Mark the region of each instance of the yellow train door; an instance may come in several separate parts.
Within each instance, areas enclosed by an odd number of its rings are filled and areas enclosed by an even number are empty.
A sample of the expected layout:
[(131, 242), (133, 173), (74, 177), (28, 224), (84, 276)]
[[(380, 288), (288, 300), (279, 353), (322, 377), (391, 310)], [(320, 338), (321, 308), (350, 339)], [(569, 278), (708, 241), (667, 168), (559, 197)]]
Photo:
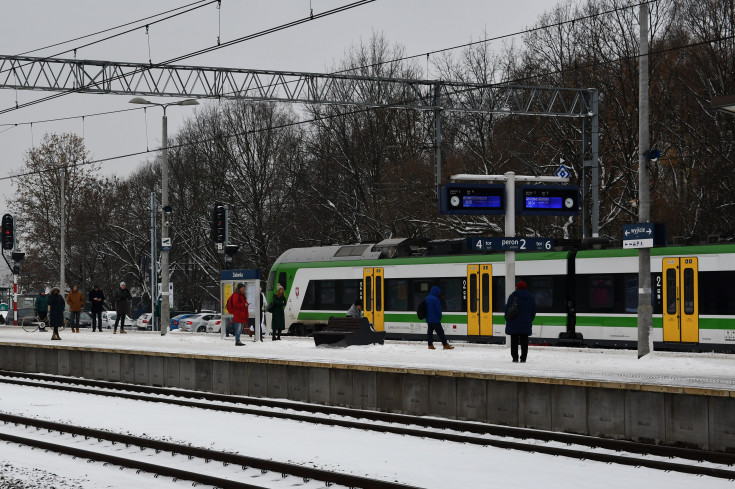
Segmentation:
[(375, 331), (384, 331), (384, 295), (383, 268), (365, 268), (363, 272), (363, 303), (364, 315), (372, 324)]
[(467, 330), (468, 336), (492, 336), (493, 332), (492, 319), (492, 265), (486, 264), (479, 265), (473, 264), (467, 266)]
[(699, 343), (698, 288), (698, 259), (694, 257), (685, 257), (683, 258), (663, 258), (663, 341), (669, 342)]

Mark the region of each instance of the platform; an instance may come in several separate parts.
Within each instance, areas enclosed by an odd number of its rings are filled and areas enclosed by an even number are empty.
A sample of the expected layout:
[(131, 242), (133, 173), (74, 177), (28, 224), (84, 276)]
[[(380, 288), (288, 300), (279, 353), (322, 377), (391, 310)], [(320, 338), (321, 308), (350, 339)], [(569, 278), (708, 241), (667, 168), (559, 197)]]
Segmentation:
[(529, 347), (528, 363), (511, 363), (509, 351), (502, 346), (455, 343), (455, 350), (428, 350), (425, 342), (387, 342), (383, 345), (355, 346), (342, 349), (317, 348), (311, 338), (287, 338), (256, 343), (245, 337), (243, 347), (234, 346), (234, 338), (223, 339), (214, 335), (174, 332), (165, 335), (138, 331), (125, 335), (84, 331), (80, 333), (62, 332), (62, 341), (50, 341), (50, 333), (27, 333), (20, 328), (0, 327), (0, 368), (174, 387), (250, 396), (282, 398), (333, 405), (461, 419), (702, 448), (721, 451), (735, 451), (735, 356), (723, 354), (655, 352), (639, 360), (634, 350), (596, 350), (554, 347)]

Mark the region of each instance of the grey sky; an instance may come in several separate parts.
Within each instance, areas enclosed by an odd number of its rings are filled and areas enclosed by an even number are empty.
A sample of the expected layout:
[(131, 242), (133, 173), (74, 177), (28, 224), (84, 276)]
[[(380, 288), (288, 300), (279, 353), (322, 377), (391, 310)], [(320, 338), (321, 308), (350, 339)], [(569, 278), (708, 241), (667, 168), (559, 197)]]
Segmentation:
[[(296, 71), (326, 72), (352, 46), (370, 38), (373, 32), (382, 32), (391, 43), (403, 45), (408, 56), (462, 44), (487, 36), (496, 36), (518, 32), (535, 23), (539, 15), (557, 3), (551, 0), (378, 0), (370, 4), (181, 62), (192, 65)], [(224, 42), (305, 17), (311, 8), (317, 13), (348, 4), (350, 0), (279, 0), (261, 1), (223, 0), (220, 10), (213, 4), (176, 18), (150, 27), (148, 36), (142, 30), (76, 51), (77, 58), (118, 61), (145, 62), (151, 61), (159, 62), (217, 44), (217, 35)], [(0, 51), (6, 54), (18, 54), (54, 43), (70, 39), (188, 4), (194, 0), (126, 0), (122, 1), (62, 0), (28, 0), (12, 2), (4, 0), (0, 20)], [(161, 136), (161, 110), (153, 107), (144, 116), (143, 111), (73, 120), (14, 127), (0, 126), (0, 178), (21, 167), (25, 152), (50, 132), (74, 132), (85, 137), (85, 143), (93, 158), (105, 158), (159, 147)], [(0, 124), (11, 124), (82, 115), (136, 107), (127, 103), (131, 95), (71, 95), (0, 115)], [(49, 95), (49, 92), (5, 90), (0, 90), (0, 110)], [(126, 175), (147, 157), (132, 157), (103, 164), (102, 174)], [(190, 107), (169, 108), (169, 135), (174, 134), (195, 109)], [(47, 56), (84, 44), (89, 40), (82, 40), (28, 55)], [(9, 180), (0, 180), (0, 191), (6, 198), (12, 190)], [(60, 57), (73, 58), (72, 52)]]

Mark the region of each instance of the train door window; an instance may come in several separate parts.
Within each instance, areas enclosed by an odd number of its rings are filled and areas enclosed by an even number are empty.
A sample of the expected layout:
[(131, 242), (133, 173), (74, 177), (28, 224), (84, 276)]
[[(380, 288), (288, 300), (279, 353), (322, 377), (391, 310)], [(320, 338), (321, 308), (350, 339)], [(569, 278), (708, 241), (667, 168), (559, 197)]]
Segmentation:
[(634, 275), (630, 275), (625, 277), (625, 312), (629, 313), (633, 313), (637, 312), (638, 306), (638, 299), (639, 295), (638, 288), (638, 277)]
[(320, 294), (320, 306), (332, 306), (336, 305), (336, 290), (334, 281), (321, 281)]
[(611, 309), (614, 305), (614, 286), (613, 279), (609, 277), (593, 277), (595, 276), (589, 278), (589, 306), (593, 309)]
[(546, 278), (535, 278), (530, 281), (530, 291), (534, 297), (537, 308), (544, 309), (550, 309), (553, 305), (553, 281), (550, 277)]
[(478, 292), (477, 294), (478, 289), (477, 284), (478, 282), (476, 273), (472, 273), (470, 276), (469, 290), (470, 294), (470, 304), (471, 310), (468, 312), (475, 313), (477, 312)]
[(383, 311), (383, 302), (382, 304), (383, 296), (383, 283), (382, 276), (375, 276), (375, 292), (376, 300), (375, 311)]
[(666, 306), (667, 314), (676, 314), (677, 310), (677, 289), (676, 270), (672, 268), (667, 270), (666, 271)]
[(490, 295), (490, 277), (489, 273), (482, 273), (482, 287), (481, 308), (482, 312), (486, 313), (492, 311), (492, 303)]
[(386, 293), (385, 300), (386, 302), (385, 306), (386, 310), (393, 311), (409, 311), (408, 298), (408, 281), (404, 279), (385, 279), (385, 286)]
[(365, 296), (363, 302), (363, 307), (365, 311), (373, 311), (373, 304), (372, 299), (373, 301), (372, 293), (373, 289), (372, 280), (372, 276), (369, 275), (365, 277), (365, 290), (364, 292)]
[(284, 287), (285, 288), (287, 288), (287, 277), (285, 272), (280, 272), (279, 274), (278, 283)]
[(694, 314), (694, 270), (691, 268), (686, 268), (684, 271), (684, 276), (683, 289), (684, 295), (683, 299), (684, 305), (684, 314), (690, 315)]

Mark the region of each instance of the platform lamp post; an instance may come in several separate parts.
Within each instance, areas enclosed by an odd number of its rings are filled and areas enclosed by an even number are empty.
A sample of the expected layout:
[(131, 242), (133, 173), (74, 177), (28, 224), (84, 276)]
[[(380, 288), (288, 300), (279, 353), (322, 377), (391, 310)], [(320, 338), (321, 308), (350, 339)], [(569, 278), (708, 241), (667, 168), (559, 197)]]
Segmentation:
[[(161, 253), (161, 312), (160, 316), (161, 326), (161, 335), (167, 334), (169, 328), (170, 314), (169, 281), (169, 256), (170, 244), (168, 224), (168, 215), (171, 211), (168, 195), (168, 152), (167, 119), (166, 111), (167, 107), (174, 105), (184, 106), (193, 105), (199, 105), (198, 101), (194, 99), (190, 99), (164, 104), (152, 102), (140, 97), (135, 97), (128, 103), (160, 106), (163, 110), (162, 123), (162, 147), (161, 170), (161, 204), (163, 212), (163, 216), (161, 230), (161, 240), (162, 244)], [(166, 242), (166, 246), (162, 245)]]

